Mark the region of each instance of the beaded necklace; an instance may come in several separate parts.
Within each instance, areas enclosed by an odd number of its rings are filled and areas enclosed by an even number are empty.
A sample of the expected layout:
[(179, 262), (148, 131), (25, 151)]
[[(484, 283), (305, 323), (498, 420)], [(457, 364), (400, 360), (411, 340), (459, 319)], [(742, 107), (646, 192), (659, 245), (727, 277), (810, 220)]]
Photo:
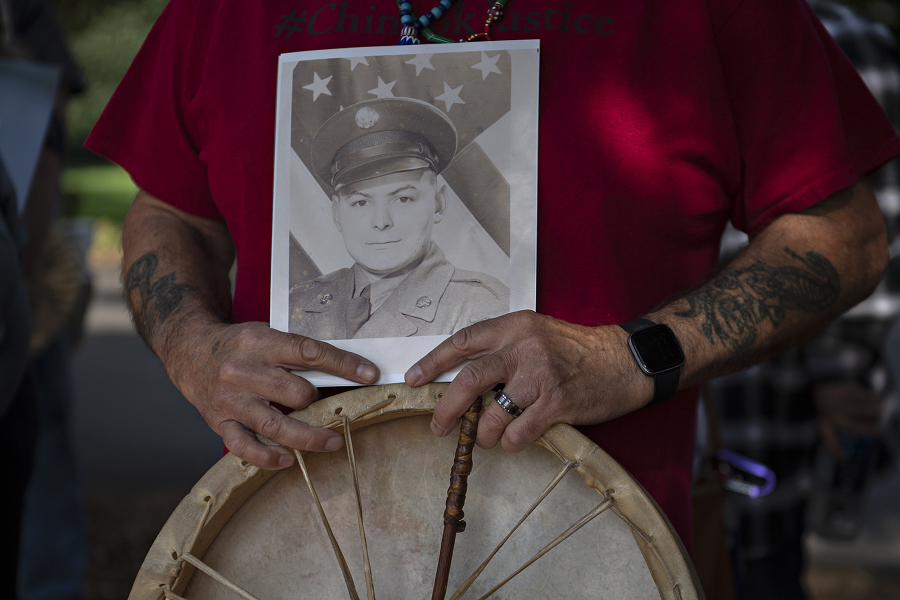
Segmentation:
[[(428, 42), (441, 43), (452, 43), (456, 41), (437, 34), (431, 29), (431, 25), (440, 18), (455, 4), (457, 0), (442, 0), (430, 11), (417, 18), (413, 12), (411, 4), (408, 0), (396, 0), (400, 11), (401, 37), (397, 45), (420, 45), (419, 34)], [(497, 0), (489, 9), (483, 32), (471, 34), (458, 40), (458, 42), (467, 42), (481, 40), (491, 41), (490, 29), (493, 24), (500, 21), (504, 15), (503, 10), (508, 0)]]

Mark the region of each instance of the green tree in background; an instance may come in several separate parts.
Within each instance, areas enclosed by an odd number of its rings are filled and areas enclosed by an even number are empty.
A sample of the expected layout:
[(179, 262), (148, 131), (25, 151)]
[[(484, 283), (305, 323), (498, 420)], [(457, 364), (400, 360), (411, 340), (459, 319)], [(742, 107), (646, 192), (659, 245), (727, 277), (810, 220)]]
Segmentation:
[(65, 215), (95, 218), (94, 246), (109, 254), (114, 254), (121, 231), (121, 224), (137, 189), (127, 174), (116, 166), (110, 164), (83, 148), (83, 143), (168, 0), (54, 0), (57, 15), (67, 35), (71, 50), (82, 71), (86, 86), (85, 93), (70, 99), (68, 106), (68, 123), (71, 142), (61, 183), (67, 199), (64, 211)]
[(81, 146), (140, 47), (154, 22), (165, 7), (168, 0), (55, 0), (59, 18), (68, 33), (71, 49), (82, 70), (87, 88), (85, 93), (72, 99), (69, 104), (69, 127), (74, 146)]

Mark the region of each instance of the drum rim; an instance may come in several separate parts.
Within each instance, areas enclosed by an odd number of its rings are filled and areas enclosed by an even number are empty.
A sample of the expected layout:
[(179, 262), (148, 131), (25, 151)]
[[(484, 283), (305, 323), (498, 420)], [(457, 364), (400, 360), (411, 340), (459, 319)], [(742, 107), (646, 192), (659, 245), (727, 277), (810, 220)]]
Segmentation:
[[(576, 468), (588, 485), (604, 496), (608, 491), (613, 501), (613, 510), (628, 524), (663, 600), (705, 599), (695, 570), (686, 550), (670, 522), (650, 495), (623, 467), (592, 441), (569, 425), (557, 424), (550, 428), (536, 443), (565, 458), (580, 462)], [(279, 471), (265, 471), (229, 453), (218, 461), (200, 480), (175, 509), (152, 545), (136, 577), (129, 600), (161, 600), (167, 588), (177, 594), (183, 593), (196, 569), (177, 557), (187, 553), (201, 559), (222, 528), (247, 499)], [(335, 410), (349, 403), (353, 408), (351, 430), (383, 421), (431, 413), (447, 386), (442, 382), (411, 389), (403, 383), (355, 389), (324, 399), (289, 415), (312, 425), (342, 429)], [(493, 394), (484, 394), (486, 404)]]

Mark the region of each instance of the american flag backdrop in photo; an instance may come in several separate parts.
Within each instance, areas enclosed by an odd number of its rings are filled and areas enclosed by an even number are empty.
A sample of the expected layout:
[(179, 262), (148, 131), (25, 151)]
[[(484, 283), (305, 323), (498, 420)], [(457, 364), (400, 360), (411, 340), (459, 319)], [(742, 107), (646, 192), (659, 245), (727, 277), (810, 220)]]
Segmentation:
[[(458, 132), (458, 144), (455, 158), (441, 176), (507, 257), (510, 252), (509, 184), (479, 144), (479, 136), (490, 135), (489, 128), (510, 111), (511, 59), (509, 51), (448, 53), (383, 56), (359, 56), (299, 61), (293, 71), (291, 121), (291, 146), (308, 169), (313, 170), (310, 152), (311, 140), (322, 124), (340, 110), (359, 102), (376, 98), (406, 97), (428, 102), (443, 111), (452, 121)], [(319, 276), (320, 271), (296, 241), (291, 239), (291, 285)]]

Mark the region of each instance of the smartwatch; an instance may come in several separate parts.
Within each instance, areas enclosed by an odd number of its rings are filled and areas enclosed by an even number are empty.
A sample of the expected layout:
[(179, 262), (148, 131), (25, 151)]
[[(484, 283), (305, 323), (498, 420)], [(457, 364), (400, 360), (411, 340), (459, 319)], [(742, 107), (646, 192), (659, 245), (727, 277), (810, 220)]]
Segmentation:
[(674, 333), (667, 325), (655, 323), (643, 318), (620, 325), (629, 334), (628, 345), (640, 369), (647, 375), (654, 379), (654, 397), (647, 406), (652, 406), (672, 397), (677, 392), (681, 368), (685, 361), (685, 356), (678, 340)]

